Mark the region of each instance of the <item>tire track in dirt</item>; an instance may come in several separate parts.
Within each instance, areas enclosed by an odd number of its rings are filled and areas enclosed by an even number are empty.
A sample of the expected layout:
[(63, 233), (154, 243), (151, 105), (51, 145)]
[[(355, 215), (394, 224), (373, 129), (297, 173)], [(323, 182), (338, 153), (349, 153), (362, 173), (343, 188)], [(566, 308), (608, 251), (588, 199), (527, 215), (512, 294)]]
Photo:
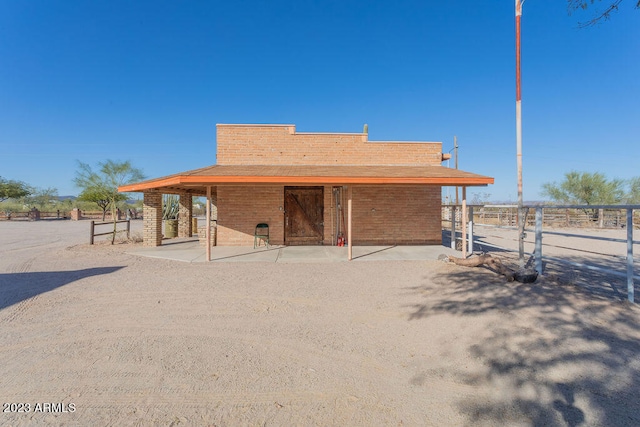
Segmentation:
[(22, 262), (14, 264), (9, 267), (9, 273), (13, 274), (20, 273), (25, 273), (30, 271), (35, 260), (35, 256)]
[[(6, 323), (10, 323), (23, 316), (26, 312), (38, 299), (39, 293), (34, 294), (36, 295), (24, 299), (12, 307), (8, 307), (8, 313), (4, 316), (0, 316), (0, 324)], [(8, 270), (10, 275), (27, 273), (31, 271), (34, 262), (36, 258), (32, 257), (22, 262), (10, 265)], [(20, 290), (13, 290), (13, 292), (20, 292)]]
[(22, 245), (18, 247), (12, 248), (11, 249), (11, 245), (15, 244), (19, 244), (23, 241), (19, 240), (12, 242), (8, 242), (5, 247), (2, 251), (3, 253), (10, 252), (22, 251), (33, 250), (36, 248), (45, 249), (50, 246), (57, 246), (58, 243), (62, 242), (62, 238), (56, 238), (54, 240), (36, 243), (29, 245)]

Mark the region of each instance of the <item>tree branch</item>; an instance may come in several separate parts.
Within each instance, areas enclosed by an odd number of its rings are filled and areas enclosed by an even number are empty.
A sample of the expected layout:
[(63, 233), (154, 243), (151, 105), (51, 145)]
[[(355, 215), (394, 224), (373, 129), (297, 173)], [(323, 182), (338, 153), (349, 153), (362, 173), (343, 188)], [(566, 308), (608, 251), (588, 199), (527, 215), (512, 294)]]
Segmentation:
[[(620, 4), (625, 0), (610, 0), (610, 3), (603, 12), (596, 12), (594, 17), (588, 21), (578, 23), (578, 28), (583, 28), (596, 25), (598, 23), (602, 20), (606, 20), (610, 19), (612, 13), (618, 10)], [(568, 0), (569, 15), (570, 14), (577, 10), (585, 10), (589, 8), (591, 3), (592, 5), (595, 0)], [(640, 0), (637, 1), (635, 8), (640, 8)]]

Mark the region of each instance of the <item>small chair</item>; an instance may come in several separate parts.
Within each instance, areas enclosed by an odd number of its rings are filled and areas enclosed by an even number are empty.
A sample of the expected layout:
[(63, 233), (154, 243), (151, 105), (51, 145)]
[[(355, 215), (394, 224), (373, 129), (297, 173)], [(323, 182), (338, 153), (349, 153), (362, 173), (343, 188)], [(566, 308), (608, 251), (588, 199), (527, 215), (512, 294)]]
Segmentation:
[(260, 239), (264, 241), (267, 248), (269, 248), (269, 225), (265, 223), (260, 223), (256, 225), (254, 236), (254, 249), (260, 245)]

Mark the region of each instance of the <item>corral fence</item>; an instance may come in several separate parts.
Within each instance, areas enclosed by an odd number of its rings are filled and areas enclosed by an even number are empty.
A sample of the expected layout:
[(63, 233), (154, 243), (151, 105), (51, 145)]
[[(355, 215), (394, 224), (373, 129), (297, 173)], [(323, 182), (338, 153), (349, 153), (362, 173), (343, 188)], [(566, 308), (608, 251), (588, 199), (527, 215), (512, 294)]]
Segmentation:
[(22, 220), (35, 221), (43, 219), (69, 219), (71, 216), (70, 211), (57, 210), (55, 211), (40, 211), (36, 209), (32, 209), (31, 211), (17, 212), (0, 212), (0, 220)]
[[(99, 226), (109, 225), (112, 227), (114, 226), (114, 222), (97, 222), (92, 220), (90, 224), (90, 244), (93, 245), (96, 236), (114, 235), (114, 233), (126, 232), (127, 238), (130, 238), (130, 220), (122, 220), (116, 221), (116, 230), (112, 230), (107, 232), (96, 233), (96, 227)], [(126, 229), (117, 229), (117, 224), (121, 224), (126, 222)]]
[[(117, 209), (116, 215), (118, 220), (131, 219), (142, 219), (142, 212), (135, 209), (131, 209), (125, 210)], [(102, 220), (103, 216), (103, 212), (100, 210), (95, 210), (91, 211), (87, 210), (81, 210), (78, 215), (80, 219), (85, 219)], [(104, 221), (108, 221), (113, 219), (112, 217), (111, 210), (107, 210), (106, 215), (105, 213)]]
[[(75, 209), (71, 211), (58, 210), (54, 211), (40, 211), (35, 208), (29, 211), (22, 211), (18, 212), (8, 211), (4, 211), (0, 212), (0, 220), (23, 220), (32, 221), (58, 219), (70, 219), (77, 220), (84, 219), (103, 220), (103, 212), (99, 210), (92, 211)], [(143, 216), (141, 211), (133, 209), (122, 210), (118, 209), (116, 214), (118, 220), (129, 219), (142, 219)], [(112, 220), (112, 215), (110, 210), (104, 215), (104, 221)]]
[[(566, 260), (556, 257), (544, 256), (546, 259), (559, 263), (601, 272), (627, 279), (627, 299), (634, 303), (634, 280), (640, 280), (640, 276), (634, 274), (633, 245), (640, 242), (632, 240), (634, 229), (640, 228), (640, 205), (525, 205), (523, 215), (525, 219), (525, 231), (535, 232), (535, 248), (533, 254), (536, 272), (543, 273), (543, 234), (567, 237), (575, 237), (602, 241), (626, 243), (625, 264), (625, 272)], [(467, 217), (466, 237), (469, 253), (473, 253), (474, 241), (474, 224), (489, 227), (505, 228), (518, 230), (519, 223), (518, 207), (514, 205), (467, 205)], [(451, 248), (461, 250), (460, 239), (456, 230), (461, 229), (462, 205), (442, 205), (443, 228), (451, 230)], [(606, 229), (626, 229), (626, 239), (621, 239), (562, 232), (558, 230), (563, 228)]]
[(36, 220), (32, 217), (32, 213), (27, 211), (28, 212), (0, 212), (0, 220)]
[(59, 210), (55, 211), (45, 212), (40, 211), (40, 219), (69, 219), (71, 216), (70, 211), (64, 211)]
[[(563, 228), (601, 228), (606, 229), (626, 227), (626, 206), (591, 206), (575, 205), (557, 206), (531, 205), (525, 207), (530, 213), (537, 208), (543, 208), (543, 223), (544, 227)], [(473, 221), (477, 224), (502, 226), (507, 227), (518, 227), (518, 214), (516, 205), (467, 205), (469, 220), (473, 212)], [(443, 222), (450, 223), (452, 210), (455, 209), (456, 222), (461, 223), (461, 205), (442, 205), (442, 212)], [(527, 215), (526, 226), (535, 227), (535, 215)], [(634, 210), (634, 221), (637, 229), (640, 224), (640, 210)]]

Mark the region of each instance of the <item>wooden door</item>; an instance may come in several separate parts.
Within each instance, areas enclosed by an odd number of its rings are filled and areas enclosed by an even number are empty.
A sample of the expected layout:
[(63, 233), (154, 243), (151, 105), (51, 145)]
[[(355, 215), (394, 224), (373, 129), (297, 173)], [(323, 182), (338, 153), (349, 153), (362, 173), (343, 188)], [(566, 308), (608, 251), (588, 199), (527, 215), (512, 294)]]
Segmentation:
[(285, 245), (322, 245), (324, 238), (324, 225), (323, 221), (324, 207), (324, 187), (285, 187)]

